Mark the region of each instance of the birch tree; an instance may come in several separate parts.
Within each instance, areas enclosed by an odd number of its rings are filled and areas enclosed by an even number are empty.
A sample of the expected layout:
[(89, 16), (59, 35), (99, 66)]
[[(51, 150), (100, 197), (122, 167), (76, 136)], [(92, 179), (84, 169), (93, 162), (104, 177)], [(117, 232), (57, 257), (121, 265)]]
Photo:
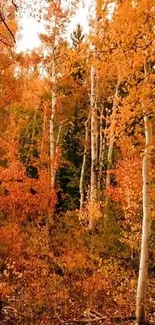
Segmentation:
[[(91, 87), (90, 86), (91, 92), (90, 97), (91, 117), (91, 166), (90, 187), (90, 202), (92, 203), (96, 201), (97, 199), (97, 180), (98, 182), (97, 176), (98, 156), (98, 129), (97, 108), (97, 90), (98, 86), (97, 83), (98, 75), (97, 77), (98, 72), (96, 67), (97, 57), (97, 51), (96, 46), (93, 46), (94, 56), (94, 62), (96, 63), (91, 65), (90, 77)], [(95, 37), (97, 34), (97, 24), (100, 12), (101, 5), (101, 1), (97, 0), (96, 2), (95, 15), (95, 19), (93, 31)], [(90, 228), (94, 227), (93, 226), (93, 222), (92, 217), (89, 221)]]
[(136, 319), (138, 325), (146, 323), (145, 303), (147, 287), (148, 273), (149, 251), (149, 240), (151, 221), (151, 199), (150, 195), (151, 189), (151, 181), (150, 177), (151, 169), (151, 157), (152, 135), (152, 124), (151, 120), (148, 115), (144, 116), (145, 136), (145, 145), (143, 161), (142, 169), (143, 183), (143, 222), (142, 229), (141, 252), (140, 261), (139, 274), (137, 292), (137, 298)]
[(120, 82), (118, 80), (117, 83), (114, 98), (113, 102), (113, 106), (112, 110), (111, 119), (109, 139), (109, 143), (107, 157), (107, 166), (106, 179), (106, 183), (105, 187), (106, 189), (105, 202), (105, 206), (104, 223), (105, 227), (106, 227), (108, 215), (108, 209), (109, 203), (108, 190), (110, 186), (111, 182), (111, 173), (113, 153), (115, 139), (116, 125), (117, 118), (118, 104), (118, 90)]
[(97, 192), (96, 194), (97, 188), (97, 175), (96, 171), (97, 165), (97, 113), (96, 94), (96, 69), (93, 65), (91, 68), (91, 102), (90, 100), (91, 106), (91, 171), (90, 190), (90, 201), (95, 201), (97, 197)]
[[(152, 124), (151, 117), (149, 113), (145, 114), (144, 111), (144, 118), (145, 140), (145, 144), (143, 160), (142, 167), (143, 191), (142, 190), (143, 198), (143, 220), (142, 229), (141, 250), (140, 259), (139, 272), (137, 292), (136, 313), (136, 319), (138, 325), (145, 324), (146, 322), (146, 318), (145, 305), (147, 289), (148, 275), (149, 253), (149, 242), (151, 222), (151, 152), (153, 143), (152, 130)], [(150, 72), (150, 67), (147, 62), (144, 64), (145, 82), (148, 81), (148, 76)]]
[[(99, 159), (98, 166), (99, 164), (98, 181), (98, 192), (99, 194), (101, 190), (101, 182), (103, 181), (102, 176), (103, 166), (104, 156), (106, 141), (105, 136), (105, 132), (107, 125), (106, 121), (107, 119), (103, 117), (105, 116), (103, 114), (104, 110), (104, 106), (102, 104), (101, 112), (100, 112), (99, 129)], [(105, 119), (105, 124), (105, 128), (104, 130), (103, 124), (103, 120)], [(99, 200), (101, 196), (101, 194), (100, 193), (99, 195)]]
[(88, 117), (88, 118), (85, 122), (85, 140), (84, 147), (83, 160), (81, 169), (80, 182), (79, 186), (80, 194), (80, 210), (82, 210), (84, 202), (84, 180), (86, 165), (87, 154), (88, 146), (89, 125), (90, 117), (90, 113)]
[(50, 126), (50, 155), (51, 173), (51, 188), (54, 188), (55, 184), (56, 170), (56, 165), (55, 148), (55, 143), (54, 126), (55, 113), (56, 105), (56, 93), (55, 89), (56, 85), (55, 66), (54, 58), (53, 56), (52, 67), (52, 96), (51, 109)]
[[(65, 9), (64, 12), (61, 5), (61, 1), (58, 1), (58, 3), (50, 3), (46, 19), (47, 25), (46, 24), (47, 34), (45, 35), (41, 35), (41, 39), (44, 43), (43, 52), (46, 48), (47, 54), (42, 53), (45, 57), (46, 65), (46, 69), (49, 76), (50, 72), (51, 90), (50, 118), (49, 125), (49, 133), (50, 155), (50, 181), (51, 189), (55, 189), (56, 174), (58, 166), (58, 155), (59, 141), (61, 137), (62, 123), (59, 124), (57, 135), (55, 131), (57, 108), (58, 107), (57, 102), (57, 82), (58, 66), (61, 53), (60, 54), (60, 50), (61, 49), (57, 50), (62, 40), (62, 36), (61, 35), (62, 31), (65, 26), (67, 19), (67, 15)], [(61, 71), (61, 66), (60, 69)]]

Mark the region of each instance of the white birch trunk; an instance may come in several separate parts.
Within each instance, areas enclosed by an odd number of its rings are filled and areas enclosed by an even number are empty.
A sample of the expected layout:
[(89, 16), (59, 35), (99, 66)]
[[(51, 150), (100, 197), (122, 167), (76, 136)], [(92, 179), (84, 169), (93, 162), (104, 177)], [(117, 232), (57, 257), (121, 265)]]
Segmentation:
[(96, 95), (95, 91), (96, 75), (96, 70), (94, 66), (92, 66), (91, 69), (91, 172), (90, 191), (90, 200), (92, 201), (96, 200), (97, 181), (96, 176), (96, 172), (97, 154), (96, 140), (97, 134), (97, 122), (96, 103)]
[[(93, 65), (91, 68), (91, 97), (90, 101), (91, 107), (91, 167), (90, 186), (90, 200), (91, 202), (95, 202), (97, 197), (97, 175), (96, 171), (97, 163), (97, 122), (96, 101), (96, 69)], [(91, 217), (89, 220), (89, 226), (91, 230), (93, 227), (93, 221)]]
[(142, 170), (143, 182), (143, 217), (142, 234), (141, 249), (140, 262), (138, 282), (137, 293), (136, 317), (137, 325), (145, 324), (146, 320), (145, 307), (145, 302), (147, 287), (148, 270), (149, 252), (149, 240), (151, 221), (151, 200), (150, 195), (151, 185), (150, 176), (151, 168), (150, 163), (151, 165), (151, 159), (150, 154), (151, 156), (152, 136), (152, 125), (151, 121), (148, 116), (144, 116), (145, 134), (145, 148), (144, 153)]
[[(98, 93), (97, 95), (98, 90), (97, 83), (98, 72), (96, 67), (93, 64), (91, 67), (91, 96), (90, 100), (91, 108), (91, 167), (90, 188), (90, 202), (94, 203), (97, 199), (97, 181), (98, 183), (97, 175), (98, 155), (98, 129), (97, 108), (97, 101)], [(93, 30), (95, 36), (97, 33), (97, 24), (100, 13), (101, 7), (101, 2), (100, 0), (96, 0), (95, 20)], [(94, 57), (97, 62), (98, 57), (97, 53), (97, 49), (92, 45), (94, 48)], [(93, 227), (93, 221), (90, 217), (89, 224), (90, 229), (94, 228)]]
[(79, 186), (80, 194), (80, 210), (82, 210), (84, 202), (84, 179), (86, 164), (87, 153), (88, 141), (88, 137), (89, 125), (90, 113), (89, 116), (85, 123), (85, 140), (84, 147), (83, 160), (81, 170), (80, 182)]
[(111, 178), (110, 175), (110, 170), (112, 166), (112, 162), (113, 150), (115, 138), (116, 120), (117, 111), (118, 105), (117, 107), (118, 93), (118, 89), (119, 83), (117, 83), (114, 99), (113, 109), (111, 119), (110, 133), (109, 140), (109, 145), (107, 157), (107, 167), (106, 184), (106, 191), (110, 185)]
[(55, 87), (56, 83), (55, 68), (55, 63), (53, 58), (52, 67), (52, 98), (51, 109), (50, 126), (50, 154), (51, 178), (51, 188), (53, 189), (55, 185), (56, 170), (55, 157), (55, 144), (54, 127), (55, 112), (56, 104), (56, 96)]
[[(102, 191), (101, 190), (101, 184), (102, 176), (103, 164), (105, 148), (105, 134), (103, 132), (103, 110), (104, 108), (102, 107), (100, 116), (100, 120), (99, 131), (100, 129), (99, 138), (99, 165), (98, 182), (98, 192)], [(106, 124), (105, 127), (106, 129)], [(99, 198), (100, 200), (100, 195)]]
[(40, 148), (40, 156), (42, 160), (44, 146), (45, 136), (45, 129), (46, 125), (47, 115), (46, 107), (44, 105), (43, 119), (42, 134), (42, 136)]
[(118, 99), (118, 92), (119, 82), (118, 80), (117, 84), (114, 98), (113, 109), (111, 117), (110, 133), (109, 140), (109, 145), (107, 157), (107, 164), (106, 183), (106, 188), (105, 203), (104, 224), (106, 225), (108, 214), (108, 209), (109, 201), (108, 194), (107, 192), (111, 183), (111, 174), (110, 174), (112, 166), (112, 161), (113, 151), (115, 139), (116, 123), (117, 111), (118, 107), (117, 103)]
[(58, 132), (56, 142), (56, 153), (58, 151), (58, 147), (60, 142), (61, 133), (63, 124), (61, 121), (59, 128), (58, 127)]

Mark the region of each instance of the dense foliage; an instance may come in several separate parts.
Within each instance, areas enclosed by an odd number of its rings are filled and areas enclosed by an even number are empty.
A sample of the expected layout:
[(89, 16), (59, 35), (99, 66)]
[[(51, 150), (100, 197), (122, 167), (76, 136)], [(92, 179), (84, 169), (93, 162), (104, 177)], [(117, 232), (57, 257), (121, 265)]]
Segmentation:
[(155, 9), (153, 0), (129, 1), (114, 1), (111, 9), (109, 1), (96, 1), (97, 9), (97, 17), (92, 22), (91, 33), (86, 38), (80, 24), (72, 34), (68, 42), (65, 38), (65, 30), (72, 12), (61, 7), (61, 1), (51, 1), (45, 11), (46, 33), (40, 36), (42, 47), (27, 53), (17, 53), (15, 41), (18, 24), (17, 13), (20, 9), (21, 2), (0, 1), (0, 188), (0, 323), (5, 324), (74, 324), (96, 324), (121, 322), (130, 324), (135, 318), (135, 300), (139, 267), (139, 261), (143, 212), (142, 201), (144, 196), (142, 172), (143, 158), (149, 146), (149, 158), (152, 162), (150, 171), (152, 220), (150, 238), (148, 287), (145, 301), (150, 323), (153, 324), (153, 317), (155, 309), (155, 217), (154, 134), (151, 146), (145, 144), (146, 126), (143, 119), (147, 117), (149, 126), (154, 124), (155, 76)]

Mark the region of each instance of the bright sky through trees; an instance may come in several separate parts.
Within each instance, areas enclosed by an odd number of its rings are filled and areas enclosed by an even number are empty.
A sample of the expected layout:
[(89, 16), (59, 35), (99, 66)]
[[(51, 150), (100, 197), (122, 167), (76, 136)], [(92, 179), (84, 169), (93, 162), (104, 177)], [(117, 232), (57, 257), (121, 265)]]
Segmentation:
[[(44, 31), (44, 23), (42, 18), (39, 22), (38, 18), (31, 14), (30, 10), (31, 10), (29, 6), (28, 6), (23, 15), (21, 19), (21, 27), (22, 31), (20, 33), (20, 39), (18, 45), (18, 49), (23, 51), (30, 50), (33, 48), (40, 46), (41, 43), (39, 37), (39, 33), (43, 33)], [(87, 35), (89, 29), (88, 24), (88, 9), (90, 1), (87, 1), (87, 5), (86, 3), (85, 6), (82, 6), (82, 3), (80, 3), (76, 15), (72, 18), (68, 28), (68, 36), (73, 31), (78, 23), (80, 23), (84, 29), (84, 31)], [(28, 4), (29, 0), (27, 0)]]

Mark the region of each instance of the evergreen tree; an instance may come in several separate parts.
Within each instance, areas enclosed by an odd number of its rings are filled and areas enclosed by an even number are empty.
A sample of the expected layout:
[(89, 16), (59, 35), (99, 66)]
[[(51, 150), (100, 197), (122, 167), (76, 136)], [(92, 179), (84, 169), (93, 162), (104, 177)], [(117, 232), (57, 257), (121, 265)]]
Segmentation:
[(74, 48), (80, 47), (79, 46), (83, 40), (84, 38), (83, 32), (82, 28), (80, 24), (77, 24), (76, 28), (71, 35), (72, 44)]
[[(59, 198), (59, 204), (58, 209), (67, 210), (65, 209), (73, 210), (79, 207), (79, 201), (80, 197), (79, 190), (79, 183), (81, 167), (82, 163), (83, 147), (82, 143), (81, 138), (84, 139), (84, 131), (85, 129), (84, 124), (87, 115), (86, 111), (88, 106), (89, 100), (87, 91), (85, 87), (84, 83), (86, 76), (85, 57), (81, 61), (80, 52), (78, 49), (84, 37), (80, 24), (78, 24), (75, 30), (71, 36), (74, 48), (73, 53), (77, 53), (75, 61), (71, 65), (72, 71), (71, 76), (74, 84), (76, 84), (77, 98), (74, 108), (72, 112), (71, 118), (70, 122), (67, 127), (63, 138), (62, 147), (63, 155), (64, 159), (67, 164), (60, 168), (57, 174), (57, 179), (63, 192), (64, 196), (64, 200)], [(83, 97), (80, 95), (83, 94)]]

